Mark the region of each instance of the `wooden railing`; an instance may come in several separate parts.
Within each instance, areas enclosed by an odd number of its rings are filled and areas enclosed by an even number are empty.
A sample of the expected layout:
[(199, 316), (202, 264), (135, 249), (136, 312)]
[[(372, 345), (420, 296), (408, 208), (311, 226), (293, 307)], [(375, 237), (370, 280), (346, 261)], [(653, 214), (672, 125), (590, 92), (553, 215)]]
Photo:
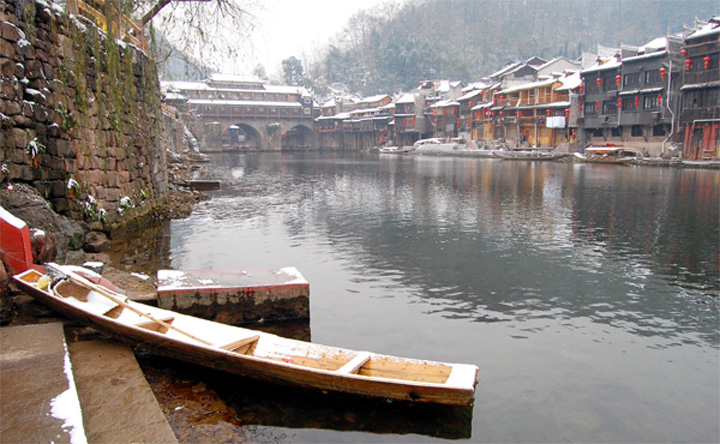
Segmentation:
[[(121, 36), (123, 40), (128, 41), (147, 53), (148, 51), (148, 45), (147, 40), (144, 35), (143, 28), (138, 22), (132, 20), (115, 9), (115, 13), (118, 18), (117, 22), (111, 24), (113, 33), (115, 35)], [(67, 12), (70, 14), (82, 15), (96, 23), (103, 31), (108, 32), (108, 20), (104, 13), (96, 9), (88, 3), (82, 0), (67, 0)], [(105, 6), (105, 0), (93, 0), (93, 3), (97, 5), (101, 8)]]

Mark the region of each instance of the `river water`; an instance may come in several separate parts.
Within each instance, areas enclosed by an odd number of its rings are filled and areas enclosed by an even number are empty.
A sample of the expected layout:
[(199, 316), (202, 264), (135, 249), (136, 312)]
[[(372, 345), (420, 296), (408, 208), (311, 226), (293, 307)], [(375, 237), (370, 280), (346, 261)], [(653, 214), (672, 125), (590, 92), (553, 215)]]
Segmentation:
[(197, 205), (190, 218), (173, 221), (155, 232), (147, 252), (156, 266), (177, 269), (233, 269), (296, 266), (310, 283), (311, 313), (304, 335), (315, 342), (408, 357), (476, 364), (481, 370), (473, 408), (420, 407), (315, 394), (257, 383), (165, 359), (143, 363), (157, 387), (160, 373), (201, 395), (194, 415), (188, 399), (170, 411), (188, 411), (181, 421), (192, 421), (204, 435), (186, 435), (186, 439), (267, 442), (407, 442), (459, 439), (480, 442), (718, 442), (720, 438), (720, 329), (718, 325), (720, 288), (720, 175), (718, 171), (479, 159), (313, 152), (289, 154), (224, 154), (212, 156), (211, 177), (223, 180), (222, 188)]

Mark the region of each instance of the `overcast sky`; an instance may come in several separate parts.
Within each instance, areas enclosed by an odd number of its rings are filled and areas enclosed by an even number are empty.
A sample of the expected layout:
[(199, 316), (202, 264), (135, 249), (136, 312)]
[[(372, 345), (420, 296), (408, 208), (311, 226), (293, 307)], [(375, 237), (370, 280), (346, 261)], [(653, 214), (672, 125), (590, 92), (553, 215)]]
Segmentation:
[(256, 11), (256, 27), (251, 36), (252, 48), (248, 48), (241, 63), (233, 63), (229, 66), (223, 66), (221, 70), (236, 74), (249, 74), (258, 63), (262, 63), (269, 75), (280, 71), (281, 61), (292, 56), (303, 59), (303, 53), (311, 54), (343, 29), (350, 17), (359, 10), (373, 8), (389, 0), (264, 0), (261, 10)]

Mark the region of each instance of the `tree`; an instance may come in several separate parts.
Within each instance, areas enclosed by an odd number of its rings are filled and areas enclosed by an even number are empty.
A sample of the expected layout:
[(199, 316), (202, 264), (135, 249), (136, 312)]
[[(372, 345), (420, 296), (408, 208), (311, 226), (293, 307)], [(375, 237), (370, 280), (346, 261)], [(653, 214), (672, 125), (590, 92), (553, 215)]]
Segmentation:
[(267, 80), (268, 78), (265, 68), (261, 63), (258, 63), (254, 69), (253, 68), (252, 74), (256, 77), (261, 80)]
[(140, 17), (140, 23), (144, 26), (156, 26), (162, 34), (166, 36), (181, 50), (192, 58), (204, 61), (221, 60), (225, 61), (234, 57), (242, 46), (237, 44), (247, 39), (254, 27), (255, 17), (252, 12), (260, 7), (260, 0), (111, 0), (120, 4), (123, 11), (131, 11), (132, 15)]
[(304, 78), (304, 70), (302, 64), (300, 60), (293, 56), (289, 58), (282, 61), (283, 79), (287, 84), (295, 86), (299, 85), (303, 82)]

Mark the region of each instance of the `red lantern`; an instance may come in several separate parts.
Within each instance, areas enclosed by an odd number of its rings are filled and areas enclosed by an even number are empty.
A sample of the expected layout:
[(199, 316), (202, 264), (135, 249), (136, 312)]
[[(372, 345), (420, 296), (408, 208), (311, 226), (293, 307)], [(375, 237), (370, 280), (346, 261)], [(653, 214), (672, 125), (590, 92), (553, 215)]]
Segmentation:
[(616, 85), (618, 86), (620, 85), (621, 77), (620, 75), (616, 75), (615, 79), (616, 81)]
[(681, 55), (685, 56), (687, 53), (686, 49), (682, 49), (680, 53), (681, 53)]
[(622, 100), (623, 99), (619, 98), (617, 100), (617, 105), (618, 109), (621, 109), (622, 105)]
[(686, 71), (689, 71), (691, 69), (691, 65), (692, 63), (691, 59), (686, 59), (685, 63), (686, 69)]
[(579, 86), (579, 94), (583, 94), (584, 89), (584, 85), (581, 83)]
[(523, 111), (521, 110), (520, 109), (517, 113), (518, 117), (522, 117), (523, 115)]
[(504, 114), (505, 113), (501, 110), (499, 113), (500, 116), (502, 117)]
[(658, 106), (662, 106), (662, 94), (660, 94), (662, 93), (658, 94), (658, 100), (657, 102)]
[(708, 70), (709, 66), (711, 59), (709, 56), (705, 56), (703, 60), (704, 60), (704, 69)]
[(661, 79), (664, 80), (666, 71), (667, 70), (663, 67), (661, 67), (660, 70), (659, 69)]
[(549, 117), (551, 116), (551, 111), (552, 110), (548, 109), (546, 111), (546, 116)]
[(600, 105), (600, 101), (596, 101), (596, 108), (595, 106), (596, 111), (599, 111)]
[(634, 100), (634, 104), (636, 108), (639, 107), (639, 96), (635, 96)]
[(598, 88), (600, 88), (602, 84), (602, 78), (598, 77), (596, 80), (596, 84)]
[(581, 100), (579, 103), (579, 111), (582, 112), (583, 110), (583, 103)]
[(566, 120), (567, 119), (569, 118), (569, 111), (570, 113), (569, 109), (565, 109), (564, 112)]
[(493, 97), (493, 105), (496, 105), (497, 103), (497, 97)]

